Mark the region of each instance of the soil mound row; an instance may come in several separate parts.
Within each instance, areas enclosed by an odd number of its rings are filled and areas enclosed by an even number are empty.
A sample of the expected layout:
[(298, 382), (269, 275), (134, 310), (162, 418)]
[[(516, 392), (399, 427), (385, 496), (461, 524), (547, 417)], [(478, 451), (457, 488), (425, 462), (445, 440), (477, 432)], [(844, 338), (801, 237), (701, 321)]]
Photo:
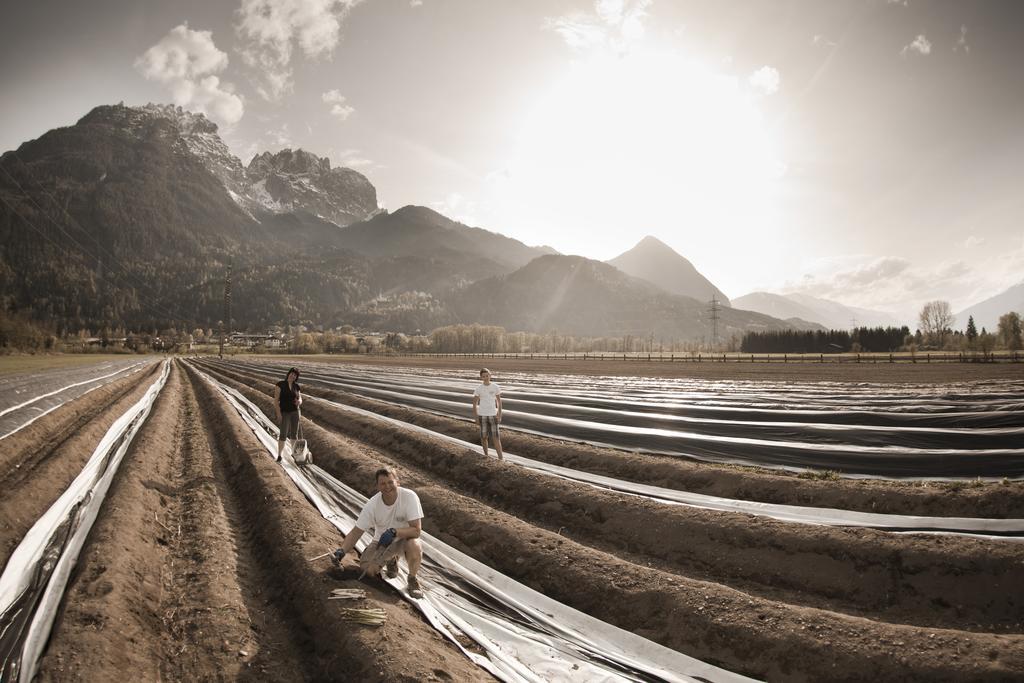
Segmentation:
[[(376, 421), (352, 415), (311, 400), (305, 404), (305, 415), (374, 447), (395, 454), (449, 483), (452, 488), (550, 530), (571, 529), (575, 538), (594, 547), (658, 563), (672, 571), (720, 582), (773, 599), (903, 623), (984, 631), (1020, 632), (1023, 607), (1007, 588), (1024, 579), (1024, 548), (1020, 544), (951, 537), (903, 536), (866, 529), (846, 529), (785, 523), (765, 518), (667, 505), (541, 475), (516, 467), (498, 467), (484, 475), (480, 472), (481, 456), (410, 431), (398, 434)], [(250, 378), (245, 384), (232, 383), (270, 411), (266, 394), (272, 386)]]
[[(1011, 677), (1024, 671), (1020, 637), (889, 624), (755, 595), (689, 575), (689, 569), (666, 568), (663, 562), (628, 546), (636, 535), (648, 546), (653, 538), (669, 544), (674, 528), (649, 519), (652, 508), (601, 530), (604, 538), (627, 536), (616, 548), (585, 546), (591, 525), (607, 525), (622, 500), (594, 498), (594, 490), (571, 483), (562, 488), (549, 479), (528, 480), (518, 489), (512, 480), (526, 475), (517, 469), (510, 480), (506, 466), (450, 451), (445, 444), (409, 443), (406, 436), (358, 425), (348, 417), (331, 421), (320, 412), (315, 417), (327, 430), (309, 426), (307, 433), (318, 464), (348, 483), (372, 482), (372, 473), (381, 461), (399, 465), (407, 485), (418, 491), (427, 511), (425, 527), (431, 533), (507, 575), (577, 609), (695, 657), (745, 674), (801, 680), (928, 677), (934, 680)], [(572, 525), (552, 531), (534, 517), (532, 509), (542, 506), (535, 497), (513, 506), (507, 501), (529, 489), (547, 490), (547, 503), (573, 496)], [(270, 399), (249, 387), (269, 389), (248, 378), (231, 384), (269, 412)], [(938, 648), (958, 653), (952, 661), (937, 661), (933, 654)], [(645, 536), (638, 524), (660, 528), (662, 533)], [(712, 543), (705, 547), (712, 558), (725, 549)], [(796, 555), (783, 566), (794, 567), (809, 560)], [(478, 499), (452, 491), (478, 490)], [(513, 494), (504, 497), (499, 490), (510, 487)], [(708, 574), (718, 574), (713, 561)]]
[[(1024, 508), (1024, 482), (974, 483), (908, 482), (840, 479), (825, 475), (814, 477), (748, 467), (706, 464), (670, 457), (604, 448), (506, 430), (501, 438), (508, 450), (531, 459), (633, 482), (715, 496), (772, 503), (853, 510), (872, 513), (933, 516), (1004, 518), (1017, 517)], [(471, 442), (479, 437), (472, 422), (403, 407), (307, 383), (308, 390), (326, 397)], [(267, 378), (260, 368), (241, 363), (216, 363), (228, 375), (245, 381)], [(467, 416), (470, 411), (467, 397)]]
[[(1024, 412), (1018, 399), (1024, 385), (1008, 382), (996, 387), (972, 386), (969, 393), (950, 386), (930, 397), (881, 385), (869, 387), (743, 383), (714, 384), (652, 380), (625, 382), (599, 378), (577, 381), (565, 376), (540, 377), (521, 375), (510, 377), (504, 399), (506, 426), (539, 435), (721, 464), (739, 464), (776, 469), (799, 468), (812, 472), (825, 470), (891, 478), (1024, 478), (1024, 450), (1018, 448), (1024, 436)], [(473, 382), (454, 376), (392, 372), (386, 369), (334, 371), (304, 364), (306, 381), (379, 400), (457, 417), (464, 416)], [(287, 367), (253, 368), (276, 378)]]

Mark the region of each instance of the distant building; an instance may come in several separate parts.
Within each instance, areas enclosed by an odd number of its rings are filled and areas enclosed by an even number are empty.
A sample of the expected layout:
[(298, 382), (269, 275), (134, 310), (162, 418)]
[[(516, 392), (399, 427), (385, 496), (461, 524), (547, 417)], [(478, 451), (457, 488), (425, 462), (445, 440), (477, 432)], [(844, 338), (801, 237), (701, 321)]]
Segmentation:
[(251, 349), (260, 346), (267, 348), (282, 348), (285, 344), (284, 340), (280, 337), (273, 334), (262, 334), (232, 333), (230, 336), (230, 342), (233, 347)]

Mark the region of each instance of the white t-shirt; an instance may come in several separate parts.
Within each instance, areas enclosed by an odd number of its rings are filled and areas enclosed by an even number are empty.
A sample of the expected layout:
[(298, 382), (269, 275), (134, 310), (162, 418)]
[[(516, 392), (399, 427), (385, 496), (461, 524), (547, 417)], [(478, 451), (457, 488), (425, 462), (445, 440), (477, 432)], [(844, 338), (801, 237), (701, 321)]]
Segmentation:
[(371, 498), (361, 512), (356, 522), (357, 527), (372, 534), (374, 541), (378, 540), (382, 534), (390, 528), (400, 529), (409, 526), (409, 522), (423, 518), (423, 511), (417, 494), (413, 491), (398, 486), (398, 495), (394, 504), (390, 506), (385, 504), (379, 492)]
[(474, 396), (479, 396), (479, 401), (477, 409), (477, 414), (481, 416), (493, 416), (497, 414), (497, 404), (496, 397), (501, 396), (501, 390), (499, 385), (494, 382), (487, 384), (481, 384), (476, 387), (474, 391)]

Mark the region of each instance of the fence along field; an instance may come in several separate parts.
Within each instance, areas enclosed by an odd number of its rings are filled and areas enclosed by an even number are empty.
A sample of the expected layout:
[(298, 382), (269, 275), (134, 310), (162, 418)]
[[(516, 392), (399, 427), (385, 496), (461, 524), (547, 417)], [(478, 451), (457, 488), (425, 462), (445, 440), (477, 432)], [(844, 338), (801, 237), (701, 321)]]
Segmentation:
[(527, 360), (632, 361), (695, 363), (826, 363), (840, 364), (861, 363), (1017, 363), (1024, 361), (1024, 354), (1018, 351), (968, 352), (946, 352), (940, 351), (912, 352), (840, 353), (811, 353), (665, 352), (643, 352), (615, 353), (608, 352), (522, 353), (487, 352), (477, 353), (389, 353), (380, 355), (407, 358), (496, 359)]

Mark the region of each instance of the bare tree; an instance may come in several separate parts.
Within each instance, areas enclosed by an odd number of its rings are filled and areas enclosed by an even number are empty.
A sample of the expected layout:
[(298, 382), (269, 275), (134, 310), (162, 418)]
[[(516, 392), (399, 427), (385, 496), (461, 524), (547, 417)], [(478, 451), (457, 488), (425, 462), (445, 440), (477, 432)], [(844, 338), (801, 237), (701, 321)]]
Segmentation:
[(1022, 325), (1020, 313), (1011, 312), (1001, 316), (998, 323), (998, 329), (997, 334), (1000, 344), (1006, 349), (1015, 351), (1022, 349)]
[(920, 329), (928, 342), (941, 348), (945, 338), (955, 321), (955, 317), (952, 313), (950, 305), (947, 301), (935, 300), (925, 304), (919, 315)]

